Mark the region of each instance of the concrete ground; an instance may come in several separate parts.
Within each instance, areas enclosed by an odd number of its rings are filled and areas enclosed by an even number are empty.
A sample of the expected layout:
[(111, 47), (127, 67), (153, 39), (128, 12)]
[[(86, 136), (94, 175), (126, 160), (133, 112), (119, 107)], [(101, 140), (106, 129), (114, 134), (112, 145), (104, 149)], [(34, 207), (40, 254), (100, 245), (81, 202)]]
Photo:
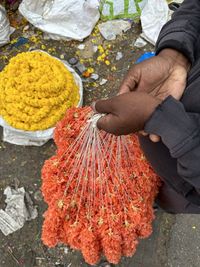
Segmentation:
[[(26, 189), (30, 194), (39, 211), (39, 215), (36, 219), (26, 223), (22, 229), (6, 237), (0, 232), (0, 267), (15, 267), (19, 266), (28, 267), (70, 267), (89, 266), (84, 261), (80, 253), (67, 249), (61, 245), (53, 249), (49, 249), (43, 245), (40, 239), (41, 229), (43, 219), (42, 215), (47, 207), (42, 198), (40, 190), (41, 182), (40, 171), (44, 161), (53, 155), (55, 148), (53, 141), (50, 141), (42, 147), (26, 147), (13, 145), (0, 141), (0, 208), (5, 208), (3, 192), (6, 186), (18, 183)], [(109, 81), (103, 86), (99, 86), (99, 81), (95, 82), (88, 79), (84, 79), (84, 104), (89, 104), (95, 99), (114, 95), (117, 91), (121, 80), (131, 64), (145, 51), (149, 51), (154, 49), (148, 45), (141, 49), (135, 48), (133, 44), (140, 31), (139, 25), (133, 25), (132, 29), (122, 36), (111, 42), (106, 42), (97, 34), (85, 40), (86, 48), (84, 51), (79, 51), (77, 47), (78, 43), (72, 42), (45, 41), (40, 33), (31, 27), (22, 33), (25, 26), (21, 18), (16, 21), (18, 28), (13, 38), (17, 38), (22, 35), (29, 39), (27, 43), (18, 47), (12, 45), (8, 45), (0, 49), (0, 69), (2, 69), (11, 57), (22, 51), (41, 48), (59, 57), (63, 57), (68, 60), (75, 56), (83, 60), (87, 67), (93, 67), (99, 76)], [(170, 215), (158, 210), (154, 224), (154, 231), (150, 238), (141, 241), (136, 253), (132, 258), (124, 258), (116, 267), (200, 267), (200, 255), (199, 251), (200, 243), (200, 220), (198, 215)], [(110, 43), (112, 46), (108, 56), (111, 64), (108, 68), (104, 63), (97, 64), (97, 53), (91, 53), (91, 44), (96, 43), (105, 46)], [(123, 58), (119, 61), (116, 61), (115, 56), (120, 50), (123, 54)], [(103, 260), (98, 266), (106, 266)], [(30, 38), (35, 35), (35, 39)], [(94, 38), (95, 42), (91, 41)]]

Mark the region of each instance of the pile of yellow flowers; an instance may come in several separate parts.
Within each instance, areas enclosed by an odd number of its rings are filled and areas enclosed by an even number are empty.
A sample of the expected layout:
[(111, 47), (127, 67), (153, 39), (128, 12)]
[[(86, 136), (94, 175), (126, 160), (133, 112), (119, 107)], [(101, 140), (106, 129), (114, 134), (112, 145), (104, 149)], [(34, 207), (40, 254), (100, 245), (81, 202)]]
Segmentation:
[(62, 119), (67, 109), (74, 106), (77, 106), (80, 98), (78, 85), (77, 86), (73, 76), (63, 63), (43, 52), (34, 51), (17, 54), (17, 56), (11, 59), (9, 63), (0, 74), (0, 114), (8, 124), (15, 128), (28, 131), (44, 130), (54, 126), (61, 119)]

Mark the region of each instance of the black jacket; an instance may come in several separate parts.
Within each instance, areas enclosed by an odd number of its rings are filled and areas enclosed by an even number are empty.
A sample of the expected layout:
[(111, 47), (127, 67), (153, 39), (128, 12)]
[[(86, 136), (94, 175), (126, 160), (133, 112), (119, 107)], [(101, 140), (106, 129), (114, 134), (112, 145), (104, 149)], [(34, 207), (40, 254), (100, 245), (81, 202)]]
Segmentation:
[(169, 149), (171, 156), (177, 159), (177, 170), (179, 175), (188, 183), (195, 188), (195, 195), (187, 196), (191, 203), (192, 202), (200, 206), (200, 0), (185, 0), (181, 6), (174, 14), (171, 20), (163, 28), (159, 36), (156, 48), (156, 53), (165, 48), (172, 48), (180, 51), (191, 61), (192, 65), (191, 73), (189, 75), (187, 86), (181, 101), (176, 101), (173, 97), (168, 97), (156, 110), (150, 119), (146, 124), (145, 131), (149, 133), (153, 133), (161, 136), (162, 141)]

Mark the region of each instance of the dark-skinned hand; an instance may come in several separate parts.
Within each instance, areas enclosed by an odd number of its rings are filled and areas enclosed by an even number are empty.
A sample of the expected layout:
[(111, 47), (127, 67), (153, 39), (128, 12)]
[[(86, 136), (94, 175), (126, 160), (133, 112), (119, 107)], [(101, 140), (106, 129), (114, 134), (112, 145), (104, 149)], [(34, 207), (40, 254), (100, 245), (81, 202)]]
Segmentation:
[[(122, 83), (119, 90), (119, 95), (108, 100), (101, 100), (96, 103), (95, 108), (98, 112), (108, 114), (99, 120), (98, 125), (101, 129), (117, 134), (127, 134), (137, 130), (141, 132), (144, 135), (148, 135), (143, 132), (141, 127), (137, 127), (134, 121), (136, 117), (132, 112), (137, 112), (137, 119), (141, 119), (140, 125), (144, 125), (144, 121), (148, 112), (150, 111), (153, 106), (151, 106), (151, 101), (153, 104), (153, 99), (158, 102), (161, 102), (170, 95), (179, 100), (182, 96), (186, 86), (187, 74), (190, 67), (190, 64), (186, 57), (177, 51), (172, 49), (164, 49), (158, 55), (143, 62), (135, 65), (129, 70)], [(160, 137), (153, 135), (149, 135), (150, 139), (155, 142), (159, 141)], [(144, 93), (142, 94), (131, 94), (131, 92)], [(150, 109), (148, 109), (147, 105), (150, 105)], [(145, 95), (148, 94), (150, 98), (149, 98)], [(126, 92), (126, 96), (122, 95)], [(143, 105), (143, 112), (141, 105)], [(127, 95), (128, 92), (131, 95)], [(139, 114), (141, 111), (141, 117)]]
[(146, 122), (154, 111), (156, 107), (160, 104), (160, 100), (146, 93), (142, 92), (129, 92), (117, 96), (107, 100), (103, 100), (96, 102), (95, 108), (98, 113), (104, 113), (108, 114), (104, 116), (98, 120), (97, 125), (99, 129), (103, 129), (107, 132), (117, 135), (125, 135), (131, 133), (137, 132), (143, 129)]

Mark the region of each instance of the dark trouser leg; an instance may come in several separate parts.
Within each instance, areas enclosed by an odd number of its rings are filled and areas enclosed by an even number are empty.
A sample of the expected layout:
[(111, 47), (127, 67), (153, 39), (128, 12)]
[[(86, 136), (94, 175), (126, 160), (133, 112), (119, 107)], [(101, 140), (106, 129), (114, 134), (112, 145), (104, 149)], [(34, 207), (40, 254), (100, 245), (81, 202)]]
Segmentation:
[(186, 196), (190, 190), (194, 189), (188, 184), (178, 175), (176, 165), (176, 160), (171, 157), (168, 150), (161, 142), (157, 143), (151, 142), (148, 137), (140, 137), (140, 143), (143, 151), (147, 159), (150, 163), (153, 168), (163, 181), (163, 185), (161, 187), (160, 192), (158, 196), (156, 201), (161, 208), (170, 213), (200, 213), (200, 207), (194, 205), (187, 201)]
[(197, 206), (192, 204), (185, 199), (182, 195), (176, 192), (173, 188), (169, 186), (165, 183), (164, 182), (157, 197), (156, 202), (162, 209), (169, 213), (173, 213), (175, 214), (179, 213), (194, 214), (200, 214), (200, 207)]

